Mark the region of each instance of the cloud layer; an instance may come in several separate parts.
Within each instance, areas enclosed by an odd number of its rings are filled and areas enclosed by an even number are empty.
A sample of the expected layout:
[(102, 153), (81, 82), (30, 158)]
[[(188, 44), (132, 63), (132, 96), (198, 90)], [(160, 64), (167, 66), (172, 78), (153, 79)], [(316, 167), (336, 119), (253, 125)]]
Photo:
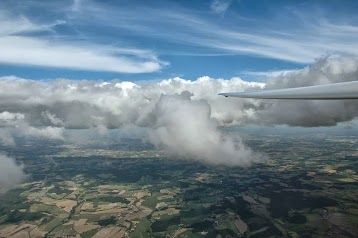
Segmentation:
[(340, 122), (350, 121), (358, 116), (358, 106), (355, 100), (329, 101), (259, 100), (218, 97), (219, 92), (256, 90), (263, 88), (285, 88), (357, 80), (358, 76), (358, 59), (354, 57), (331, 57), (320, 59), (314, 64), (301, 70), (286, 72), (271, 79), (265, 83), (248, 82), (238, 78), (232, 78), (227, 80), (202, 77), (194, 81), (177, 78), (142, 84), (137, 84), (130, 82), (112, 81), (108, 82), (98, 81), (74, 81), (62, 79), (50, 81), (37, 81), (8, 77), (0, 78), (0, 137), (3, 143), (11, 144), (12, 142), (8, 135), (15, 132), (21, 135), (43, 137), (54, 139), (63, 139), (63, 130), (68, 129), (92, 128), (105, 133), (106, 128), (139, 127), (147, 129), (148, 137), (152, 143), (171, 152), (185, 157), (198, 159), (213, 163), (246, 165), (255, 157), (250, 149), (244, 146), (239, 137), (234, 138), (222, 132), (217, 127), (252, 124), (302, 126), (306, 127), (319, 126), (333, 126)]

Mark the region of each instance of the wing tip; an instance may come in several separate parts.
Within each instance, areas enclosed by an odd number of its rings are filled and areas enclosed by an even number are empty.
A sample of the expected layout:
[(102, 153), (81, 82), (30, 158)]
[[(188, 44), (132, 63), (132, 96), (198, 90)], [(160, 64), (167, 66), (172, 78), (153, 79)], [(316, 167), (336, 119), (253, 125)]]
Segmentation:
[(227, 97), (229, 96), (228, 93), (220, 93), (217, 95)]

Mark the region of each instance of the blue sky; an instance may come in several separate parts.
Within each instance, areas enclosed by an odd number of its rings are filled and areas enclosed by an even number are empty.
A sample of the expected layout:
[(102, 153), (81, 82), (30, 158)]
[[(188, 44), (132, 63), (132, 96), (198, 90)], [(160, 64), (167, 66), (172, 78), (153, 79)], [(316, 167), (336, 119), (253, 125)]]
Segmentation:
[(125, 0), (116, 1), (72, 0), (34, 1), (0, 0), (0, 76), (9, 75), (33, 79), (67, 78), (72, 79), (102, 79), (107, 80), (115, 78), (123, 80), (158, 80), (178, 76), (192, 80), (205, 75), (216, 78), (230, 78), (236, 76), (255, 81), (267, 75), (273, 75), (278, 72), (300, 68), (310, 64), (317, 58), (329, 54), (358, 55), (358, 1), (341, 0), (319, 1), (302, 1), (204, 0), (200, 1), (178, 0), (153, 1)]

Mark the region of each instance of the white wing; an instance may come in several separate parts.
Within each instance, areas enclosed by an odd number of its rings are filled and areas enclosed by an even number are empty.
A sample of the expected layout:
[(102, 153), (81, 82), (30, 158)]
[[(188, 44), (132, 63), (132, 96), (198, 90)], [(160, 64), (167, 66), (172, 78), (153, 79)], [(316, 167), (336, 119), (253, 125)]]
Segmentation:
[(321, 100), (330, 100), (353, 99), (358, 99), (358, 81), (353, 81), (349, 82), (331, 84), (314, 86), (294, 88), (283, 89), (267, 90), (247, 92), (236, 92), (220, 93), (220, 95), (227, 97), (255, 98), (264, 99), (303, 99), (310, 100), (308, 99)]

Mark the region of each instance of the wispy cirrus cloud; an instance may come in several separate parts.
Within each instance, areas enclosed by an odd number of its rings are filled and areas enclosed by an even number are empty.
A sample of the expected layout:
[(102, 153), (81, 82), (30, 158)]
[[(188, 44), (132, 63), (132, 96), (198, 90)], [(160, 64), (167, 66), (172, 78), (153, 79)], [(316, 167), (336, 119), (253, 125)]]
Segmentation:
[(23, 65), (60, 68), (93, 71), (115, 72), (122, 73), (145, 73), (159, 71), (166, 63), (159, 60), (153, 51), (127, 47), (119, 47), (88, 41), (79, 41), (70, 37), (57, 36), (56, 27), (67, 24), (66, 20), (57, 20), (52, 23), (37, 23), (22, 15), (13, 15), (3, 10), (0, 13), (1, 26), (0, 27), (0, 63), (18, 65)]
[[(40, 20), (30, 15), (15, 13), (6, 8), (0, 12), (1, 25), (0, 30), (0, 63), (9, 64), (86, 70), (125, 73), (140, 73), (159, 72), (168, 64), (157, 57), (199, 56), (244, 55), (303, 64), (311, 63), (320, 56), (329, 54), (358, 55), (358, 17), (338, 14), (332, 19), (330, 10), (322, 9), (318, 12), (313, 8), (295, 6), (290, 8), (278, 6), (270, 10), (267, 16), (255, 15), (244, 16), (229, 0), (211, 0), (204, 11), (198, 5), (192, 4), (192, 8), (187, 5), (173, 1), (159, 1), (152, 4), (130, 1), (120, 4), (91, 0), (79, 0), (63, 2), (49, 2), (38, 4), (38, 1), (33, 0), (26, 3), (26, 8), (30, 9), (36, 6), (44, 12), (52, 12)], [(225, 14), (225, 18), (218, 18), (213, 12)], [(230, 6), (230, 12), (226, 11)]]
[[(5, 36), (0, 38), (0, 51), (2, 52), (0, 56), (0, 62), (10, 64), (38, 66), (52, 67), (83, 70), (96, 71), (103, 71), (125, 73), (144, 73), (153, 72), (159, 70), (162, 64), (153, 55), (151, 59), (141, 58), (141, 52), (127, 49), (123, 51), (121, 49), (93, 44), (84, 45), (76, 43), (69, 44), (61, 43), (57, 43), (32, 37), (14, 36)], [(149, 52), (143, 52), (143, 56)]]
[(254, 78), (256, 81), (261, 80), (265, 80), (274, 78), (287, 76), (287, 75), (296, 73), (299, 71), (296, 69), (288, 69), (286, 70), (281, 70), (263, 71), (243, 71), (238, 74), (241, 76), (247, 79)]
[[(344, 16), (338, 16), (334, 19), (327, 18), (325, 14), (318, 14), (314, 10), (306, 11), (306, 9), (277, 9), (277, 14), (281, 18), (274, 18), (270, 21), (260, 17), (252, 18), (242, 17), (234, 13), (222, 20), (218, 20), (207, 13), (185, 8), (181, 6), (174, 5), (164, 10), (159, 7), (155, 8), (144, 4), (135, 8), (126, 5), (114, 7), (94, 1), (90, 1), (81, 6), (81, 13), (73, 15), (71, 19), (81, 25), (99, 24), (110, 29), (126, 33), (149, 41), (159, 40), (166, 43), (163, 47), (157, 49), (159, 53), (164, 54), (169, 51), (171, 55), (175, 51), (181, 56), (185, 51), (192, 55), (196, 53), (201, 56), (204, 52), (207, 56), (221, 54), (248, 55), (293, 62), (306, 64), (311, 63), (320, 56), (333, 53), (344, 54), (358, 54), (358, 27), (355, 23), (358, 19), (351, 18), (348, 22)], [(230, 5), (230, 1), (214, 1), (211, 6), (213, 11), (220, 13), (224, 12)]]
[(232, 2), (232, 0), (215, 0), (211, 3), (210, 7), (212, 11), (218, 14), (224, 14), (230, 6)]

